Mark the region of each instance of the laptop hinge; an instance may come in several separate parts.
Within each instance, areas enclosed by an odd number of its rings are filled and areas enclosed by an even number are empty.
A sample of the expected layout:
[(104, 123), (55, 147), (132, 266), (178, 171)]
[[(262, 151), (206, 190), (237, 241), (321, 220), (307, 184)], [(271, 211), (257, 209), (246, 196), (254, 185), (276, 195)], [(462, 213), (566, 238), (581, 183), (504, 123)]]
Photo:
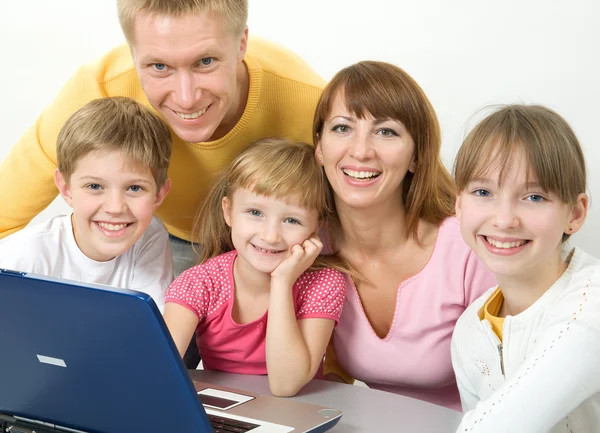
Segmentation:
[(4, 421), (5, 425), (5, 432), (10, 433), (55, 433), (59, 431), (71, 433), (89, 433), (87, 432), (62, 426), (42, 421), (27, 418), (19, 416), (9, 416), (0, 414), (0, 427)]

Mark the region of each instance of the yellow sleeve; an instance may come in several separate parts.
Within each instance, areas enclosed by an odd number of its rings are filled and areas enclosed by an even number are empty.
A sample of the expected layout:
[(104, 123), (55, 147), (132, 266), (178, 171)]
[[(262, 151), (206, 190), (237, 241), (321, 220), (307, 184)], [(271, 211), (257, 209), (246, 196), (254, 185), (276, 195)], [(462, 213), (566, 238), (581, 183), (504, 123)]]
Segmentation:
[(23, 228), (57, 196), (58, 192), (54, 182), (54, 171), (56, 167), (56, 139), (61, 128), (70, 115), (89, 101), (103, 96), (99, 84), (88, 68), (83, 67), (71, 78), (51, 105), (45, 109), (33, 126), (29, 128), (0, 164), (0, 239)]
[(324, 376), (331, 373), (338, 375), (344, 381), (349, 384), (354, 384), (355, 379), (348, 374), (339, 364), (336, 356), (332, 337), (327, 347), (326, 352), (325, 358), (323, 366), (323, 372)]

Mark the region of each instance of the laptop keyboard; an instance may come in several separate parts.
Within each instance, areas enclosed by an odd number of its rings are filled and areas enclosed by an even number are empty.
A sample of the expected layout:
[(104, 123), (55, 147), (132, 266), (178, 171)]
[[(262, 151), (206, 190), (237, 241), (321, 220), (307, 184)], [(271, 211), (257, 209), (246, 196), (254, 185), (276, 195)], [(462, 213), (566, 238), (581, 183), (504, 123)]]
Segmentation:
[(260, 426), (258, 425), (222, 417), (215, 415), (207, 414), (214, 432), (217, 433), (239, 433), (248, 432)]

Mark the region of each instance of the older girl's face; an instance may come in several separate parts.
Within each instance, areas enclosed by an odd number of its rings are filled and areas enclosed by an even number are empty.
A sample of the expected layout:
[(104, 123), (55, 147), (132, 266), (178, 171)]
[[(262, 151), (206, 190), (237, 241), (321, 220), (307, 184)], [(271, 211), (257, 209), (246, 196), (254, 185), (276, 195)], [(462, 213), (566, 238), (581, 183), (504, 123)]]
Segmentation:
[(317, 159), (323, 167), (336, 196), (336, 202), (341, 202), (351, 207), (360, 208), (371, 208), (382, 203), (389, 203), (389, 199), (402, 201), (401, 186), (407, 172), (414, 172), (415, 163), (414, 159), (415, 149), (414, 141), (402, 123), (391, 119), (375, 119), (367, 113), (364, 119), (358, 118), (347, 109), (342, 96), (338, 93), (333, 100), (331, 112), (325, 120), (322, 133), (316, 148)]

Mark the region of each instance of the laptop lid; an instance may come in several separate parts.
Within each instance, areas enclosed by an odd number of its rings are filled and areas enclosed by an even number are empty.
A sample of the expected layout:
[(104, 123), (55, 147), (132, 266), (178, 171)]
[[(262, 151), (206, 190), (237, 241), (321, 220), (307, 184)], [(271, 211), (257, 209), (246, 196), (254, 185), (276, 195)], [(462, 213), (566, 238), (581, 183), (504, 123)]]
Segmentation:
[(184, 429), (196, 433), (212, 432), (206, 415), (168, 331), (152, 299), (146, 294), (103, 286), (77, 283), (0, 269), (0, 413), (41, 421), (65, 428), (91, 432), (129, 433), (134, 432), (165, 432)]

